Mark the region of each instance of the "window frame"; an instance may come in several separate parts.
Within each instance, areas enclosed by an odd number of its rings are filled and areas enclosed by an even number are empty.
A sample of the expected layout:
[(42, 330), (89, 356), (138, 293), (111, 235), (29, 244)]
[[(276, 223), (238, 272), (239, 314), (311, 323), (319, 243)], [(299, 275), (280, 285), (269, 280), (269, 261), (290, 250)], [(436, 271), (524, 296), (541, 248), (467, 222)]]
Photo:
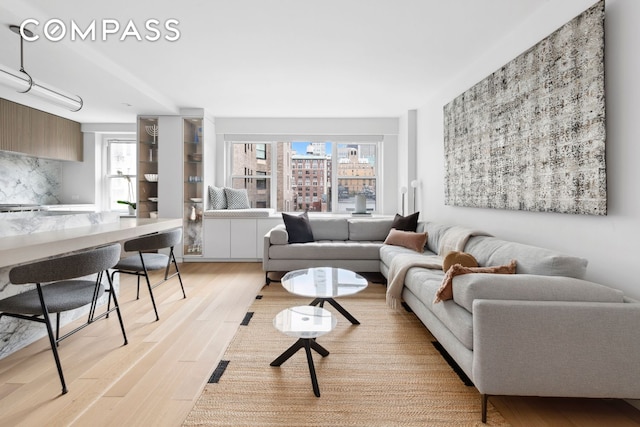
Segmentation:
[[(138, 203), (137, 196), (138, 189), (137, 186), (137, 161), (138, 151), (137, 142), (134, 138), (130, 139), (126, 138), (114, 138), (110, 137), (104, 139), (105, 152), (105, 172), (103, 175), (104, 189), (102, 193), (105, 201), (103, 204), (108, 211), (122, 213), (129, 213), (128, 206), (123, 204), (116, 204), (116, 210), (113, 209), (111, 197), (112, 193), (111, 186), (114, 179), (130, 179), (132, 194), (134, 203)], [(115, 144), (129, 144), (133, 146), (134, 162), (133, 173), (125, 174), (112, 174), (112, 145)]]
[[(306, 169), (303, 175), (304, 163), (301, 159), (295, 160), (289, 159), (290, 171), (290, 176), (281, 180), (283, 187), (287, 181), (291, 187), (278, 189), (278, 183), (283, 172), (279, 170), (277, 163), (279, 148), (279, 144), (310, 141), (304, 138), (284, 139), (275, 140), (235, 138), (231, 135), (225, 135), (225, 167), (227, 171), (224, 175), (224, 185), (232, 187), (235, 179), (245, 179), (247, 183), (255, 179), (269, 180), (268, 190), (270, 194), (270, 207), (278, 211), (278, 191), (289, 189), (293, 191), (293, 200), (283, 199), (283, 206), (293, 206), (294, 210), (297, 210), (296, 200), (300, 189), (299, 181), (311, 178), (311, 170), (318, 170), (318, 164), (312, 169), (314, 162), (310, 162), (310, 168)], [(380, 166), (382, 162), (382, 139), (378, 140), (374, 138), (367, 140), (360, 138), (352, 141), (344, 137), (328, 138), (324, 141), (312, 141), (314, 142), (331, 143), (331, 167), (326, 171), (328, 180), (331, 186), (331, 203), (330, 210), (325, 213), (336, 214), (345, 214), (350, 212), (346, 210), (339, 212), (338, 189), (338, 183), (340, 179), (362, 179), (362, 177), (341, 176), (339, 172), (338, 146), (351, 145), (375, 145), (375, 163), (373, 167), (373, 175), (365, 178), (375, 181), (375, 207), (373, 213), (380, 212), (382, 205), (382, 193), (383, 187), (380, 180)], [(234, 144), (245, 144), (245, 152), (256, 152), (256, 160), (266, 160), (267, 154), (270, 150), (270, 173), (257, 177), (258, 173), (239, 175), (232, 175), (234, 166), (233, 149)], [(265, 152), (264, 159), (258, 157), (261, 151)], [(264, 150), (258, 149), (259, 144)], [(306, 197), (303, 193), (302, 197)]]

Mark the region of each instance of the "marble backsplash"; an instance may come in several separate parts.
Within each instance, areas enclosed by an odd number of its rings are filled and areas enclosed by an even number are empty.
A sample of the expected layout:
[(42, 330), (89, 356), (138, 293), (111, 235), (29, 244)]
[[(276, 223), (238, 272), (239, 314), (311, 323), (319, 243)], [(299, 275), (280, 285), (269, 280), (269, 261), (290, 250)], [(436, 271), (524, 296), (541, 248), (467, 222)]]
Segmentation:
[(62, 166), (60, 161), (37, 158), (4, 151), (0, 151), (0, 204), (60, 204), (59, 196), (61, 192)]

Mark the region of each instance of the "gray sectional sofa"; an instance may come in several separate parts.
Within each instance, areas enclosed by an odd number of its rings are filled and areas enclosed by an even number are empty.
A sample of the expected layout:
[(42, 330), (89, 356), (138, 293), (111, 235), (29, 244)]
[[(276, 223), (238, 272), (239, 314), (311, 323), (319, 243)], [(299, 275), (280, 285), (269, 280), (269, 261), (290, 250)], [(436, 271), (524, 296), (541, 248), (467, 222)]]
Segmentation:
[(279, 224), (267, 233), (264, 238), (263, 267), (266, 277), (266, 282), (270, 283), (269, 272), (288, 271), (306, 268), (328, 266), (348, 269), (359, 272), (380, 272), (380, 250), (393, 222), (393, 218), (351, 218), (343, 217), (335, 218), (321, 217), (313, 217), (309, 220), (315, 241), (307, 243), (288, 243), (289, 237), (284, 224)]
[[(640, 335), (637, 331), (640, 324), (640, 303), (625, 296), (618, 290), (584, 280), (588, 261), (546, 249), (502, 240), (486, 235), (469, 236), (462, 249), (476, 258), (480, 266), (506, 265), (514, 258), (517, 264), (517, 274), (465, 274), (453, 278), (453, 299), (434, 303), (436, 294), (442, 283), (444, 272), (440, 269), (415, 266), (407, 270), (401, 294), (403, 300), (468, 376), (482, 395), (482, 418), (485, 423), (487, 398), (492, 395), (545, 396), (640, 399)], [(395, 258), (415, 252), (400, 246), (384, 245), (383, 229), (392, 225), (386, 220), (362, 226), (356, 222), (363, 220), (311, 219), (314, 235), (317, 229), (319, 242), (286, 245), (284, 226), (277, 227), (265, 236), (264, 271), (285, 271), (313, 266), (330, 265), (360, 271), (379, 271), (388, 278)], [(420, 222), (417, 231), (427, 231), (428, 237), (423, 256), (440, 255), (438, 249), (451, 226), (432, 222)], [(354, 235), (349, 232), (353, 223)], [(370, 232), (365, 239), (364, 229)]]

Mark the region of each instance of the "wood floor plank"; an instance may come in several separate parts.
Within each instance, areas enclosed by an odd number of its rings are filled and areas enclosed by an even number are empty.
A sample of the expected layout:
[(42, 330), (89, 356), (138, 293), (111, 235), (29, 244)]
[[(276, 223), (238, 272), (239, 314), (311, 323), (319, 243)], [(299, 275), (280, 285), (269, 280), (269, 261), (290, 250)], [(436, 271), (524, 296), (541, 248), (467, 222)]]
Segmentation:
[[(187, 299), (183, 299), (177, 280), (173, 279), (154, 289), (161, 321), (156, 322), (146, 285), (141, 287), (140, 299), (136, 300), (136, 277), (123, 275), (121, 279), (120, 303), (129, 341), (124, 347), (116, 315), (90, 326), (61, 343), (60, 354), (70, 393), (60, 396), (60, 384), (49, 345), (46, 337), (0, 361), (0, 425), (105, 426), (179, 426), (186, 417), (217, 365), (255, 296), (264, 285), (264, 274), (259, 263), (180, 263)], [(567, 427), (599, 425), (640, 426), (640, 411), (621, 400), (593, 399), (557, 399), (495, 396), (490, 400), (513, 426)], [(154, 282), (162, 276), (156, 271), (153, 275)], [(296, 299), (303, 305), (309, 302), (303, 299)]]

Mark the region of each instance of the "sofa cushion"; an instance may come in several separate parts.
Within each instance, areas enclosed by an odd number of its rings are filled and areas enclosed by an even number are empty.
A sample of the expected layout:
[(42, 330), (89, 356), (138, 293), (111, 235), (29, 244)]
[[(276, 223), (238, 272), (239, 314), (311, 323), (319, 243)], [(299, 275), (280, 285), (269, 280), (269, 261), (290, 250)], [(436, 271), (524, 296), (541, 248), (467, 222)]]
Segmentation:
[(443, 278), (444, 273), (440, 270), (436, 270), (421, 268), (410, 268), (405, 279), (405, 285), (425, 306), (429, 310), (439, 319), (464, 346), (470, 350), (473, 350), (473, 323), (472, 314), (464, 308), (451, 300), (438, 304), (433, 304), (432, 302)]
[(419, 211), (414, 213), (407, 216), (401, 216), (400, 214), (396, 214), (392, 223), (391, 227), (397, 230), (408, 231), (413, 231), (413, 232), (417, 231), (417, 227), (419, 215)]
[(420, 253), (422, 253), (427, 239), (427, 233), (418, 233), (411, 231), (403, 231), (392, 228), (384, 242), (384, 244), (404, 247)]
[(572, 277), (582, 279), (586, 273), (587, 260), (582, 258), (570, 256), (548, 249), (507, 241), (485, 236), (475, 236), (470, 238), (465, 247), (465, 251), (473, 255), (481, 266), (507, 264), (512, 258), (518, 261), (517, 274), (529, 274)]
[(389, 233), (393, 219), (349, 219), (348, 222), (349, 236), (349, 240), (358, 241), (378, 241), (383, 242)]
[(435, 303), (445, 300), (453, 299), (453, 293), (452, 280), (457, 276), (471, 273), (486, 274), (515, 274), (516, 268), (516, 261), (512, 260), (509, 264), (501, 266), (481, 267), (465, 267), (459, 264), (453, 265), (445, 274), (441, 286), (436, 295)]
[(347, 240), (349, 237), (349, 231), (347, 218), (312, 218), (310, 220), (311, 227), (313, 234), (315, 240)]
[(316, 241), (316, 242), (282, 245), (272, 245), (269, 249), (269, 259), (310, 260), (375, 260), (379, 259), (379, 252), (382, 242), (364, 241)]
[(307, 211), (300, 215), (293, 215), (282, 213), (282, 217), (288, 234), (288, 243), (305, 243), (314, 241), (314, 236), (308, 218)]
[(440, 246), (440, 240), (444, 233), (452, 226), (433, 222), (425, 222), (423, 223), (419, 223), (418, 229), (421, 229), (420, 225), (424, 224), (422, 229), (428, 233), (427, 248), (431, 251), (442, 256), (443, 254), (438, 254), (438, 249)]
[(544, 301), (602, 302), (624, 302), (624, 297), (622, 291), (598, 284), (578, 279), (566, 277), (519, 274), (507, 276), (480, 274), (472, 274), (455, 277), (453, 281), (453, 301), (472, 313), (473, 301), (477, 299), (515, 300)]

